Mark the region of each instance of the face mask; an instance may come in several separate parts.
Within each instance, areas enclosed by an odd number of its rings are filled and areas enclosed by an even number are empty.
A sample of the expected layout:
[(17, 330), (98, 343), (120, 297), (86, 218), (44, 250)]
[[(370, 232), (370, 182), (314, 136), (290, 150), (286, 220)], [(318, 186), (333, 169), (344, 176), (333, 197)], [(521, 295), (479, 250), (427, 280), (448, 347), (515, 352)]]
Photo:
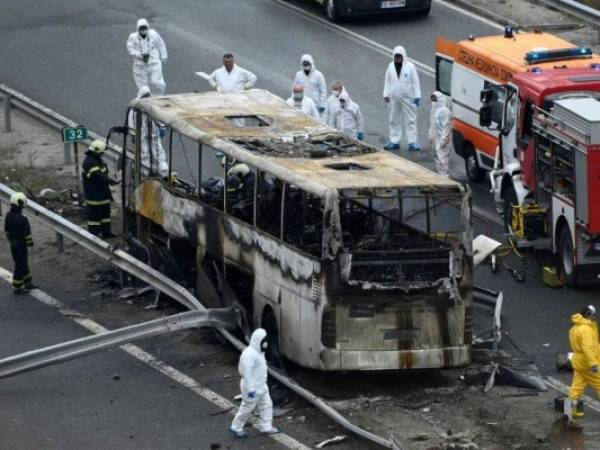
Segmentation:
[(294, 93), (293, 96), (294, 101), (301, 102), (303, 98), (303, 94), (299, 93)]
[(146, 29), (141, 29), (140, 28), (139, 33), (142, 38), (145, 38), (147, 36), (148, 30)]
[(308, 75), (309, 74), (311, 70), (311, 66), (310, 65), (308, 66), (303, 66), (303, 70), (306, 75)]
[(335, 97), (339, 97), (341, 93), (341, 91), (339, 90), (332, 90), (332, 93)]

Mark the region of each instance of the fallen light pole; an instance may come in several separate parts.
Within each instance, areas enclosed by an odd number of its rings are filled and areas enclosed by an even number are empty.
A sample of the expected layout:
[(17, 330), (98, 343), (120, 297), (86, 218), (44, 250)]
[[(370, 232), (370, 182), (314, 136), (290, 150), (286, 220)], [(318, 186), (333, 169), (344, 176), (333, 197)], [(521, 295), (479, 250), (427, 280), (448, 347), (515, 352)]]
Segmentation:
[(99, 334), (93, 335), (27, 352), (0, 360), (0, 379), (31, 371), (51, 365), (71, 360), (142, 339), (171, 333), (193, 328), (208, 327), (220, 327), (233, 329), (237, 327), (237, 313), (231, 308), (224, 309), (213, 309), (205, 311), (190, 311), (129, 326)]

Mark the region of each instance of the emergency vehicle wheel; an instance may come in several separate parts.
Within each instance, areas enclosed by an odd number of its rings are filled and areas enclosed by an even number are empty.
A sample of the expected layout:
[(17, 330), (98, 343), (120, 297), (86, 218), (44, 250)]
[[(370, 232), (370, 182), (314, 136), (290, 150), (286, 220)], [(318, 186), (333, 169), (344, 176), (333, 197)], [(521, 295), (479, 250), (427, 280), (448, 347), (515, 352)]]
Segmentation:
[(571, 234), (567, 226), (563, 226), (559, 235), (558, 248), (558, 266), (561, 275), (566, 285), (570, 287), (577, 287), (577, 278), (572, 240)]
[(507, 233), (512, 233), (511, 219), (513, 206), (518, 206), (518, 199), (515, 191), (513, 185), (509, 186), (504, 194), (503, 218), (504, 224), (504, 228)]
[(465, 148), (464, 156), (465, 170), (469, 181), (474, 182), (480, 182), (484, 179), (486, 171), (480, 167), (474, 149), (469, 146)]
[(338, 5), (336, 0), (326, 0), (323, 5), (326, 19), (333, 23), (338, 22), (341, 18), (339, 11)]

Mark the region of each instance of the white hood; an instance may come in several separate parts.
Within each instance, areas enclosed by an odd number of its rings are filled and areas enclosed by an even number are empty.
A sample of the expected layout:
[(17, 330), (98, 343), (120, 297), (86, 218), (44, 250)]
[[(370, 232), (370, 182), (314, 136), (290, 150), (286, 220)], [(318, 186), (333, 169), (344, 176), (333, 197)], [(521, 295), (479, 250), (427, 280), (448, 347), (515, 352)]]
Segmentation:
[(137, 24), (136, 29), (139, 30), (141, 26), (142, 27), (144, 26), (147, 27), (148, 29), (150, 28), (149, 25), (148, 21), (146, 19), (142, 18), (137, 21)]
[(315, 70), (315, 66), (313, 57), (309, 54), (306, 54), (301, 56), (301, 67), (303, 62), (309, 62), (311, 65), (311, 72)]
[(344, 100), (346, 104), (346, 106), (350, 105), (351, 101), (351, 99), (348, 93), (345, 89), (342, 89), (341, 94), (340, 92), (339, 100)]
[(266, 331), (262, 328), (257, 328), (252, 334), (250, 340), (250, 347), (257, 351), (259, 353), (261, 353), (261, 343), (263, 340), (267, 335)]
[(434, 91), (433, 93), (433, 97), (434, 95), (436, 99), (436, 103), (435, 101), (437, 107), (447, 106), (446, 101), (446, 96), (442, 93), (439, 91)]
[(403, 56), (403, 60), (407, 60), (407, 56), (405, 48), (402, 46), (397, 46), (393, 48), (392, 59), (396, 54), (400, 54)]

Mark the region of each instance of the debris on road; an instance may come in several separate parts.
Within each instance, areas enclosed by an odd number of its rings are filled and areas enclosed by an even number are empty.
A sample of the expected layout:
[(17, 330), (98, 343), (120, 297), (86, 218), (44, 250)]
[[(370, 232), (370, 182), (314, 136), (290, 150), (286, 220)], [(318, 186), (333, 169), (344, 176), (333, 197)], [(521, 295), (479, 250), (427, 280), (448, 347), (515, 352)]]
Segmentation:
[(339, 443), (347, 439), (347, 436), (343, 435), (339, 435), (321, 442), (316, 445), (315, 448), (320, 449), (321, 449), (327, 446)]

